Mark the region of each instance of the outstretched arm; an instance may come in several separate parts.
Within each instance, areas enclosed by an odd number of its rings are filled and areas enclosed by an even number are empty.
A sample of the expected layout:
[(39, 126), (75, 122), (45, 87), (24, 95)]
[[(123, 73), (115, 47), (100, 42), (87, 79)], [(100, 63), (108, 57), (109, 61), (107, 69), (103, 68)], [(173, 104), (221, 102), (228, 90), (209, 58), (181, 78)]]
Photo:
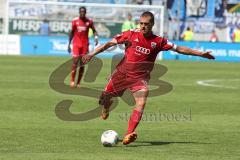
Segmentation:
[(98, 47), (92, 52), (89, 54), (85, 55), (82, 57), (82, 61), (84, 64), (91, 60), (93, 56), (94, 56), (102, 52), (115, 45), (117, 45), (117, 41), (114, 37), (112, 40)]
[(176, 49), (172, 49), (175, 51), (181, 54), (189, 55), (198, 56), (209, 59), (215, 59), (215, 57), (210, 54), (211, 52), (212, 51), (201, 52), (203, 51), (194, 50), (190, 48), (183, 46), (177, 46), (177, 47)]

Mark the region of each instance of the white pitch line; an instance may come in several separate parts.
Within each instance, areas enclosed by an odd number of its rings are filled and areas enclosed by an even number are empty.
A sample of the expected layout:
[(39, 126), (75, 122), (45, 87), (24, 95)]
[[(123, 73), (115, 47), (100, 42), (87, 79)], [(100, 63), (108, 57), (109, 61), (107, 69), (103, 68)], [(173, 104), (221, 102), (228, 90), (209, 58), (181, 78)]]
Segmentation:
[(199, 80), (198, 79), (197, 84), (204, 86), (214, 87), (221, 88), (236, 89), (238, 89), (238, 87), (227, 86), (225, 85), (211, 84), (219, 81), (240, 81), (240, 79), (212, 79), (210, 80)]

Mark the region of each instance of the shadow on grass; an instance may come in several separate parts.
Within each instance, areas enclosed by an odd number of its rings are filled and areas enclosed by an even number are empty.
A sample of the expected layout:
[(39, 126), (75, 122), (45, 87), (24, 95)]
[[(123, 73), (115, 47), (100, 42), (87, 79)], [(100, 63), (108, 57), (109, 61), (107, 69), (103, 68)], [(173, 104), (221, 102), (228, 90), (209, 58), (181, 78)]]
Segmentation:
[(184, 142), (178, 141), (180, 142), (175, 141), (177, 142), (169, 141), (136, 141), (130, 145), (126, 146), (129, 147), (133, 147), (148, 146), (158, 146), (162, 145), (177, 144), (210, 144), (212, 143), (197, 142)]

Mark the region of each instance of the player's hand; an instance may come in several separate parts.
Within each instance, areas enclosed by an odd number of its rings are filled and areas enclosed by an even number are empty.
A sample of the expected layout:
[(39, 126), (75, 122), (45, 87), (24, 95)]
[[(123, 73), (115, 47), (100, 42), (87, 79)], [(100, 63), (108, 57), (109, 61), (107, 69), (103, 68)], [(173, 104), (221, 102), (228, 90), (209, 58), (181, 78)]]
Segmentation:
[(98, 37), (96, 35), (94, 39), (95, 45), (96, 47), (98, 44)]
[(213, 59), (214, 61), (215, 57), (209, 53), (211, 53), (211, 51), (206, 51), (208, 52), (204, 52), (201, 56), (201, 57), (209, 59)]
[(88, 55), (84, 55), (81, 60), (82, 60), (83, 64), (85, 64), (91, 60), (93, 56), (94, 55), (86, 54)]
[(68, 52), (71, 53), (71, 48), (69, 44), (68, 47)]

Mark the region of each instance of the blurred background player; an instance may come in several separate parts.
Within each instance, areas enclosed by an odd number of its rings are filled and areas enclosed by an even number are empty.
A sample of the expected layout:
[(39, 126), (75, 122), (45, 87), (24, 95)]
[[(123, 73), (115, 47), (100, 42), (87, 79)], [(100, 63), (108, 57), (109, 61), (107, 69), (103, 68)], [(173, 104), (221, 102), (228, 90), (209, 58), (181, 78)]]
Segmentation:
[(122, 32), (125, 31), (132, 29), (135, 29), (136, 27), (135, 21), (133, 21), (132, 16), (129, 12), (128, 15), (126, 22), (125, 20), (124, 23), (122, 25)]
[(77, 82), (77, 87), (80, 87), (80, 83), (82, 76), (84, 72), (84, 68), (85, 67), (81, 66), (81, 57), (86, 54), (88, 53), (89, 45), (89, 40), (88, 36), (90, 27), (93, 31), (95, 43), (96, 46), (98, 43), (98, 37), (92, 20), (86, 17), (86, 8), (84, 7), (80, 7), (79, 10), (79, 17), (74, 18), (72, 21), (72, 29), (69, 34), (69, 41), (68, 48), (68, 52), (71, 53), (71, 48), (70, 46), (72, 41), (73, 47), (72, 51), (73, 61), (71, 75), (71, 77), (70, 86), (73, 87), (75, 86), (75, 77), (77, 70), (78, 64), (80, 65), (79, 70), (79, 72)]
[(160, 51), (172, 50), (179, 53), (188, 55), (192, 55), (210, 59), (215, 59), (209, 52), (204, 52), (196, 50), (191, 49), (183, 46), (177, 46), (167, 40), (168, 39), (153, 34), (152, 30), (154, 23), (154, 15), (150, 12), (143, 12), (140, 18), (140, 29), (130, 30), (124, 32), (115, 36), (112, 40), (97, 48), (91, 53), (87, 55), (83, 56), (82, 60), (84, 64), (92, 59), (91, 58), (99, 53), (104, 51), (110, 47), (119, 44), (125, 44), (126, 47), (124, 57), (121, 61), (117, 66), (105, 88), (100, 97), (99, 103), (102, 105), (102, 119), (107, 119), (109, 115), (109, 109), (112, 102), (111, 98), (117, 96), (122, 96), (122, 95), (126, 89), (130, 89), (135, 100), (136, 105), (130, 117), (128, 124), (128, 129), (123, 139), (123, 144), (126, 145), (136, 140), (137, 136), (135, 130), (141, 119), (143, 113), (147, 98), (149, 90), (148, 89), (148, 82), (150, 78), (150, 73), (153, 67), (157, 56)]
[(194, 34), (190, 27), (187, 27), (187, 29), (182, 35), (182, 39), (185, 41), (192, 41), (193, 40), (193, 36)]
[(213, 30), (210, 36), (209, 41), (212, 42), (218, 42), (219, 40), (219, 39), (215, 31), (216, 30)]
[(237, 27), (234, 31), (233, 34), (233, 42), (239, 43), (240, 41), (240, 25), (238, 26)]

